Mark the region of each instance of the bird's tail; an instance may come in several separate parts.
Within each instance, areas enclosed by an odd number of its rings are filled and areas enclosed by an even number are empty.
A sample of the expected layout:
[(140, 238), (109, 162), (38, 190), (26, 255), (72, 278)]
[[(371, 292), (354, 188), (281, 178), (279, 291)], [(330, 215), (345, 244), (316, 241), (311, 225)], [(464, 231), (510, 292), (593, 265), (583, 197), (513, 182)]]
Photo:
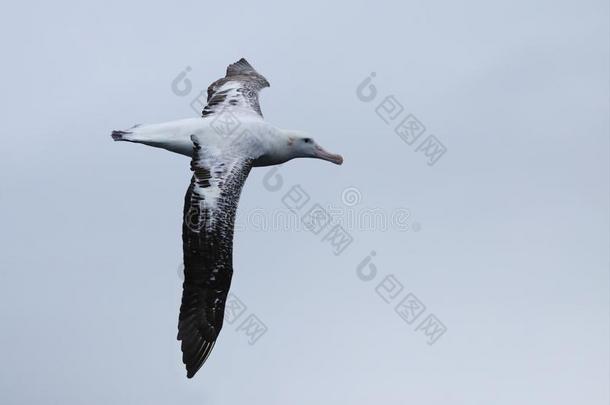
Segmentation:
[(141, 125), (140, 124), (136, 125), (135, 125), (127, 130), (116, 130), (112, 131), (111, 136), (114, 141), (132, 141), (134, 140), (132, 136), (130, 135), (132, 135), (134, 131), (132, 131)]
[(128, 136), (133, 132), (120, 130), (115, 130), (114, 132), (113, 130), (111, 135), (113, 140), (116, 141), (129, 141)]

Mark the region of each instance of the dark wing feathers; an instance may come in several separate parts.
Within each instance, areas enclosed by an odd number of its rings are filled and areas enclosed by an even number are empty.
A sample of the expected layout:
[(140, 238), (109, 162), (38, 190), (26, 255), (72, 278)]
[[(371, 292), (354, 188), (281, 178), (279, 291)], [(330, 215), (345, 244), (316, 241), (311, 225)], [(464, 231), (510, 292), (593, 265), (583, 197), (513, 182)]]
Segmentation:
[[(194, 150), (191, 166), (193, 176), (185, 197), (183, 231), (184, 281), (178, 328), (178, 338), (181, 342), (184, 363), (187, 369), (187, 377), (191, 379), (208, 358), (223, 325), (225, 305), (232, 277), (232, 244), (235, 215), (240, 193), (251, 167), (251, 162), (242, 158), (222, 154), (217, 151), (213, 154), (200, 145), (193, 136)], [(262, 89), (269, 86), (269, 82), (243, 58), (227, 67), (226, 76), (212, 83), (208, 89), (208, 103), (202, 113), (203, 117), (227, 111), (251, 112), (262, 116), (257, 93)]]
[[(232, 244), (235, 214), (240, 193), (251, 167), (250, 162), (232, 159), (225, 156), (207, 156), (205, 149), (195, 142), (194, 154), (191, 166), (194, 173), (185, 197), (183, 231), (184, 276), (183, 293), (178, 326), (178, 339), (182, 341), (183, 362), (186, 366), (188, 378), (192, 378), (209, 356), (222, 327), (226, 300), (232, 278)], [(218, 187), (217, 192), (209, 192), (213, 187)]]
[[(249, 64), (245, 58), (241, 58), (240, 60), (228, 66), (226, 72), (226, 77), (241, 75), (257, 75), (266, 81), (262, 76), (258, 74), (254, 68)], [(268, 81), (266, 84), (268, 87), (269, 85)]]
[(258, 94), (260, 90), (270, 85), (266, 78), (261, 75), (243, 58), (238, 61), (228, 66), (225, 77), (217, 80), (209, 86), (207, 91), (208, 95), (207, 100), (208, 103), (201, 113), (203, 117), (218, 113), (227, 109), (239, 109), (252, 111), (262, 117), (262, 113), (260, 108)]

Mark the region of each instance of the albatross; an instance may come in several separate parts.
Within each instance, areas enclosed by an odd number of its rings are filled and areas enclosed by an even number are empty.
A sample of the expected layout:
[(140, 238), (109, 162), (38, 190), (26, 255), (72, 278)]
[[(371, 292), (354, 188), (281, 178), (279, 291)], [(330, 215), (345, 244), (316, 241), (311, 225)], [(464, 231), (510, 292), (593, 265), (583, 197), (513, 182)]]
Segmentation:
[(243, 58), (227, 67), (225, 76), (212, 83), (207, 89), (207, 104), (199, 117), (149, 125), (137, 125), (125, 130), (114, 130), (111, 135), (114, 140), (138, 143), (163, 149), (190, 157), (192, 177), (184, 199), (183, 225), (182, 230), (184, 273), (183, 292), (179, 315), (177, 339), (181, 341), (182, 359), (186, 367), (188, 378), (192, 378), (206, 361), (214, 346), (222, 327), (226, 301), (233, 272), (232, 255), (235, 214), (242, 188), (251, 168), (280, 164), (296, 158), (317, 158), (340, 165), (344, 162), (342, 156), (328, 152), (304, 132), (277, 128), (264, 120), (259, 103), (259, 92), (271, 84)]

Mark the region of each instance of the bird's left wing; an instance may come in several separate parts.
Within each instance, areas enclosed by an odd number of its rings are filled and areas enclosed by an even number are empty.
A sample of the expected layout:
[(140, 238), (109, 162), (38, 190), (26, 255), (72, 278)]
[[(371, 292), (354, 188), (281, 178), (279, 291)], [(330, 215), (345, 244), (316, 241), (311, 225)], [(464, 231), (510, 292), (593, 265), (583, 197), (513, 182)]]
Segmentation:
[(218, 114), (225, 111), (237, 112), (241, 114), (255, 114), (262, 117), (258, 95), (260, 90), (270, 85), (266, 78), (257, 72), (244, 58), (228, 66), (225, 77), (218, 80), (211, 84), (208, 88), (207, 104), (202, 113), (202, 117), (206, 117), (214, 114)]
[(184, 276), (183, 294), (179, 317), (178, 334), (183, 354), (183, 361), (186, 366), (188, 378), (192, 378), (209, 356), (222, 327), (226, 300), (232, 276), (232, 244), (235, 214), (241, 190), (251, 168), (251, 161), (241, 153), (208, 148), (199, 144), (197, 137), (193, 136), (194, 151), (191, 167), (194, 174), (185, 197), (183, 231)]

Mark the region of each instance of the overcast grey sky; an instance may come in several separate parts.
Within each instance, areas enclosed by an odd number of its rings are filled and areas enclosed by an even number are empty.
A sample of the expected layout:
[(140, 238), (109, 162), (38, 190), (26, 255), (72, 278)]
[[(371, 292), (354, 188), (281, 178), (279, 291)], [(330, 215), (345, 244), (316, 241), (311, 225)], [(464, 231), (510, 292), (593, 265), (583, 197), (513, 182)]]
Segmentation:
[[(535, 1), (279, 2), (179, 2), (161, 5), (151, 1), (59, 2), (5, 3), (0, 14), (2, 135), (0, 139), (0, 358), (0, 402), (7, 404), (338, 404), (609, 404), (609, 6), (607, 1)], [(140, 145), (111, 142), (110, 130), (194, 116), (199, 92), (243, 56), (272, 83), (260, 96), (264, 117), (280, 127), (307, 130), (320, 144), (346, 157), (341, 168), (321, 161), (296, 160), (271, 173), (267, 168), (253, 170), (246, 184), (238, 213), (232, 291), (246, 308), (225, 326), (210, 358), (194, 379), (187, 381), (176, 336), (180, 288), (182, 202), (190, 178), (189, 159)], [(333, 223), (315, 235), (298, 222), (316, 203), (328, 211)], [(352, 240), (337, 256), (327, 232), (341, 224)], [(264, 322), (266, 332), (248, 335), (247, 318)], [(426, 131), (401, 132), (396, 126), (413, 124), (413, 116)], [(304, 206), (288, 210), (296, 192), (309, 197)], [(416, 296), (424, 311), (400, 312)], [(368, 226), (372, 214), (390, 222)]]

